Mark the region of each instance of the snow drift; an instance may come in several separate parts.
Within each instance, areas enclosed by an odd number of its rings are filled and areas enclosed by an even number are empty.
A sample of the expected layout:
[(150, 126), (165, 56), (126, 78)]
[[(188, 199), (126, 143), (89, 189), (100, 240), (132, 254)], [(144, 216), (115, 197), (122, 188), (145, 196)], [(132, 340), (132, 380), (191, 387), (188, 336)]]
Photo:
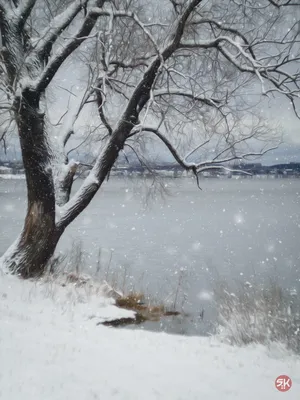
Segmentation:
[(278, 393), (273, 382), (279, 374), (288, 374), (293, 380), (293, 387), (285, 396), (289, 399), (298, 399), (300, 388), (300, 360), (287, 352), (278, 345), (267, 348), (260, 345), (253, 345), (242, 348), (225, 345), (212, 338), (174, 336), (160, 333), (152, 333), (141, 330), (120, 330), (97, 325), (97, 323), (111, 317), (128, 315), (129, 311), (117, 309), (113, 304), (113, 300), (102, 297), (100, 292), (75, 285), (62, 286), (52, 281), (22, 281), (17, 278), (1, 273), (0, 288), (0, 305), (1, 325), (0, 348), (0, 399), (60, 400), (68, 398), (73, 399), (118, 399), (126, 400), (143, 399), (147, 400), (160, 399), (168, 400), (185, 399), (236, 399), (251, 400), (256, 397), (266, 400), (273, 400)]

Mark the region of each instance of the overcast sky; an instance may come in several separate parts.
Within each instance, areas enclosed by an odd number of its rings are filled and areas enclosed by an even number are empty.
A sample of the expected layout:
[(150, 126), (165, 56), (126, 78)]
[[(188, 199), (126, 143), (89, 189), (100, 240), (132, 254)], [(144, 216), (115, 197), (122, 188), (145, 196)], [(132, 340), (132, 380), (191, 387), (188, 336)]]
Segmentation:
[[(288, 101), (282, 97), (281, 99), (273, 100), (270, 106), (262, 105), (261, 112), (265, 115), (267, 120), (279, 123), (283, 133), (283, 144), (277, 149), (268, 153), (261, 158), (260, 162), (267, 165), (278, 163), (300, 162), (300, 121), (289, 107)], [(6, 157), (2, 149), (0, 149), (0, 159), (20, 159), (21, 155), (18, 143), (16, 139), (10, 140), (10, 144)], [(162, 145), (159, 148), (155, 147), (155, 152), (159, 157), (160, 159), (170, 162), (172, 158), (167, 150)], [(58, 103), (58, 109), (62, 109), (62, 104), (65, 104), (65, 99), (63, 99), (60, 106)], [(72, 144), (77, 144), (76, 139)]]
[[(259, 161), (267, 165), (278, 163), (296, 162), (300, 162), (300, 120), (296, 117), (288, 100), (284, 96), (278, 95), (274, 98), (263, 98), (261, 103), (257, 110), (266, 120), (275, 125), (279, 124), (279, 128), (283, 135), (283, 143), (279, 148), (264, 155)], [(79, 101), (83, 93), (84, 81), (78, 70), (71, 64), (62, 69), (56, 79), (55, 101), (52, 106), (52, 122), (56, 122), (65, 111), (69, 99), (75, 102)], [(10, 146), (6, 157), (0, 147), (0, 159), (20, 159), (21, 155), (17, 139), (15, 138), (9, 141)], [(154, 157), (169, 162), (174, 161), (169, 152), (162, 144), (158, 143), (152, 150)], [(89, 124), (91, 120), (90, 112), (87, 111), (82, 118), (82, 125)], [(77, 146), (79, 142), (77, 138), (73, 138), (70, 142), (71, 147)], [(60, 87), (69, 88), (76, 96), (72, 96), (66, 91), (61, 89)], [(94, 112), (95, 124), (98, 124), (99, 120), (96, 112)], [(257, 84), (257, 93), (260, 93), (260, 88)]]
[[(288, 100), (283, 96), (278, 95), (276, 98), (268, 99), (264, 98), (258, 111), (265, 119), (273, 124), (278, 124), (283, 135), (283, 144), (277, 149), (267, 154), (260, 159), (265, 164), (269, 164), (300, 161), (300, 120), (296, 117)], [(79, 99), (82, 94), (84, 84), (80, 70), (76, 65), (66, 62), (56, 78), (56, 86), (60, 85), (72, 90)], [(66, 91), (60, 90), (56, 97), (53, 106), (53, 122), (58, 121), (60, 117), (64, 112), (70, 96)], [(6, 158), (0, 145), (0, 159), (9, 158), (15, 158), (20, 159), (21, 156), (17, 139), (15, 138), (10, 140), (9, 145), (8, 154)], [(160, 159), (168, 161), (173, 160), (169, 153), (165, 150), (164, 145), (160, 145), (153, 150)], [(72, 138), (71, 145), (75, 146), (79, 143), (77, 138)], [(91, 122), (91, 118), (89, 115), (87, 123)], [(261, 91), (257, 86), (257, 94)], [(76, 100), (74, 95), (72, 99)]]

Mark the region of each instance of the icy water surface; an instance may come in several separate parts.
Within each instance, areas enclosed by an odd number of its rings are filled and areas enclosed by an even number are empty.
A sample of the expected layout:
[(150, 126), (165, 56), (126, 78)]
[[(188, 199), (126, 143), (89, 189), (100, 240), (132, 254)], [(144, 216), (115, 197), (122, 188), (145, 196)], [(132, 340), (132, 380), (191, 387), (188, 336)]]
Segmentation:
[[(139, 181), (116, 178), (112, 178), (97, 195), (89, 207), (67, 230), (59, 245), (59, 250), (64, 251), (70, 248), (72, 241), (81, 239), (85, 256), (85, 271), (93, 275), (97, 267), (97, 259), (101, 258), (98, 264), (99, 275), (118, 282), (119, 286), (133, 286), (161, 299), (173, 302), (176, 296), (177, 284), (181, 281), (177, 299), (177, 308), (184, 302), (184, 310), (191, 314), (188, 322), (166, 320), (161, 328), (169, 331), (189, 333), (207, 333), (214, 321), (212, 287), (221, 280), (260, 282), (275, 277), (281, 286), (300, 288), (300, 277), (300, 214), (300, 180), (277, 179), (205, 180), (201, 181), (202, 191), (197, 188), (194, 181), (187, 178), (164, 181), (171, 194), (163, 200), (160, 196), (147, 203)], [(0, 255), (16, 237), (21, 228), (26, 206), (25, 181), (0, 181)], [(150, 328), (157, 329), (157, 324), (149, 323)], [(204, 309), (204, 322), (199, 316)]]

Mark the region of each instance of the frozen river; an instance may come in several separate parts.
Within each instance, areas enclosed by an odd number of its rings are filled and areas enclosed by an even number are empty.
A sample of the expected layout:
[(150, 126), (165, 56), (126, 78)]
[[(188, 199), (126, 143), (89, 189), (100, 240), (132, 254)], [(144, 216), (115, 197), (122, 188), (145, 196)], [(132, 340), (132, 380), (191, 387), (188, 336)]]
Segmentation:
[[(185, 309), (194, 313), (209, 308), (210, 297), (209, 292), (216, 281), (225, 279), (231, 281), (242, 280), (261, 282), (265, 279), (276, 278), (280, 284), (286, 287), (300, 287), (300, 180), (277, 179), (205, 180), (201, 181), (202, 191), (198, 189), (193, 180), (187, 179), (168, 180), (164, 182), (171, 194), (164, 199), (159, 196), (148, 204), (139, 182), (127, 179), (112, 178), (98, 194), (86, 211), (69, 227), (59, 245), (61, 252), (70, 249), (72, 241), (81, 240), (85, 254), (85, 268), (87, 272), (94, 273), (100, 248), (101, 274), (115, 275), (119, 280), (119, 286), (132, 284), (152, 295), (159, 293), (160, 297), (174, 296), (179, 276), (183, 275), (181, 292), (186, 294)], [(21, 228), (26, 206), (25, 181), (0, 181), (0, 255), (15, 238)]]

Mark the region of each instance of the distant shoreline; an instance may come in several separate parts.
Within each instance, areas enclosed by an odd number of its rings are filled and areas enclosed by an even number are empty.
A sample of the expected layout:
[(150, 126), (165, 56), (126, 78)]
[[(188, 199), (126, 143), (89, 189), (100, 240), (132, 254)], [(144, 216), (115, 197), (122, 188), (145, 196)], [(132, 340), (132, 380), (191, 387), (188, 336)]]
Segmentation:
[[(300, 175), (292, 174), (281, 174), (277, 175), (269, 174), (256, 174), (252, 175), (242, 174), (231, 175), (231, 176), (221, 174), (219, 175), (205, 175), (199, 176), (200, 180), (233, 180), (240, 180), (247, 179), (262, 180), (293, 179), (300, 179)], [(25, 180), (26, 178), (25, 174), (0, 174), (0, 180)], [(115, 178), (147, 178), (149, 175), (137, 174), (111, 174)], [(188, 175), (173, 176), (169, 174), (165, 174), (161, 171), (161, 177), (171, 179), (184, 179), (192, 177)], [(78, 176), (79, 180), (84, 180), (85, 177)]]
[(4, 180), (25, 180), (25, 175), (23, 174), (0, 174), (0, 181), (1, 179)]

